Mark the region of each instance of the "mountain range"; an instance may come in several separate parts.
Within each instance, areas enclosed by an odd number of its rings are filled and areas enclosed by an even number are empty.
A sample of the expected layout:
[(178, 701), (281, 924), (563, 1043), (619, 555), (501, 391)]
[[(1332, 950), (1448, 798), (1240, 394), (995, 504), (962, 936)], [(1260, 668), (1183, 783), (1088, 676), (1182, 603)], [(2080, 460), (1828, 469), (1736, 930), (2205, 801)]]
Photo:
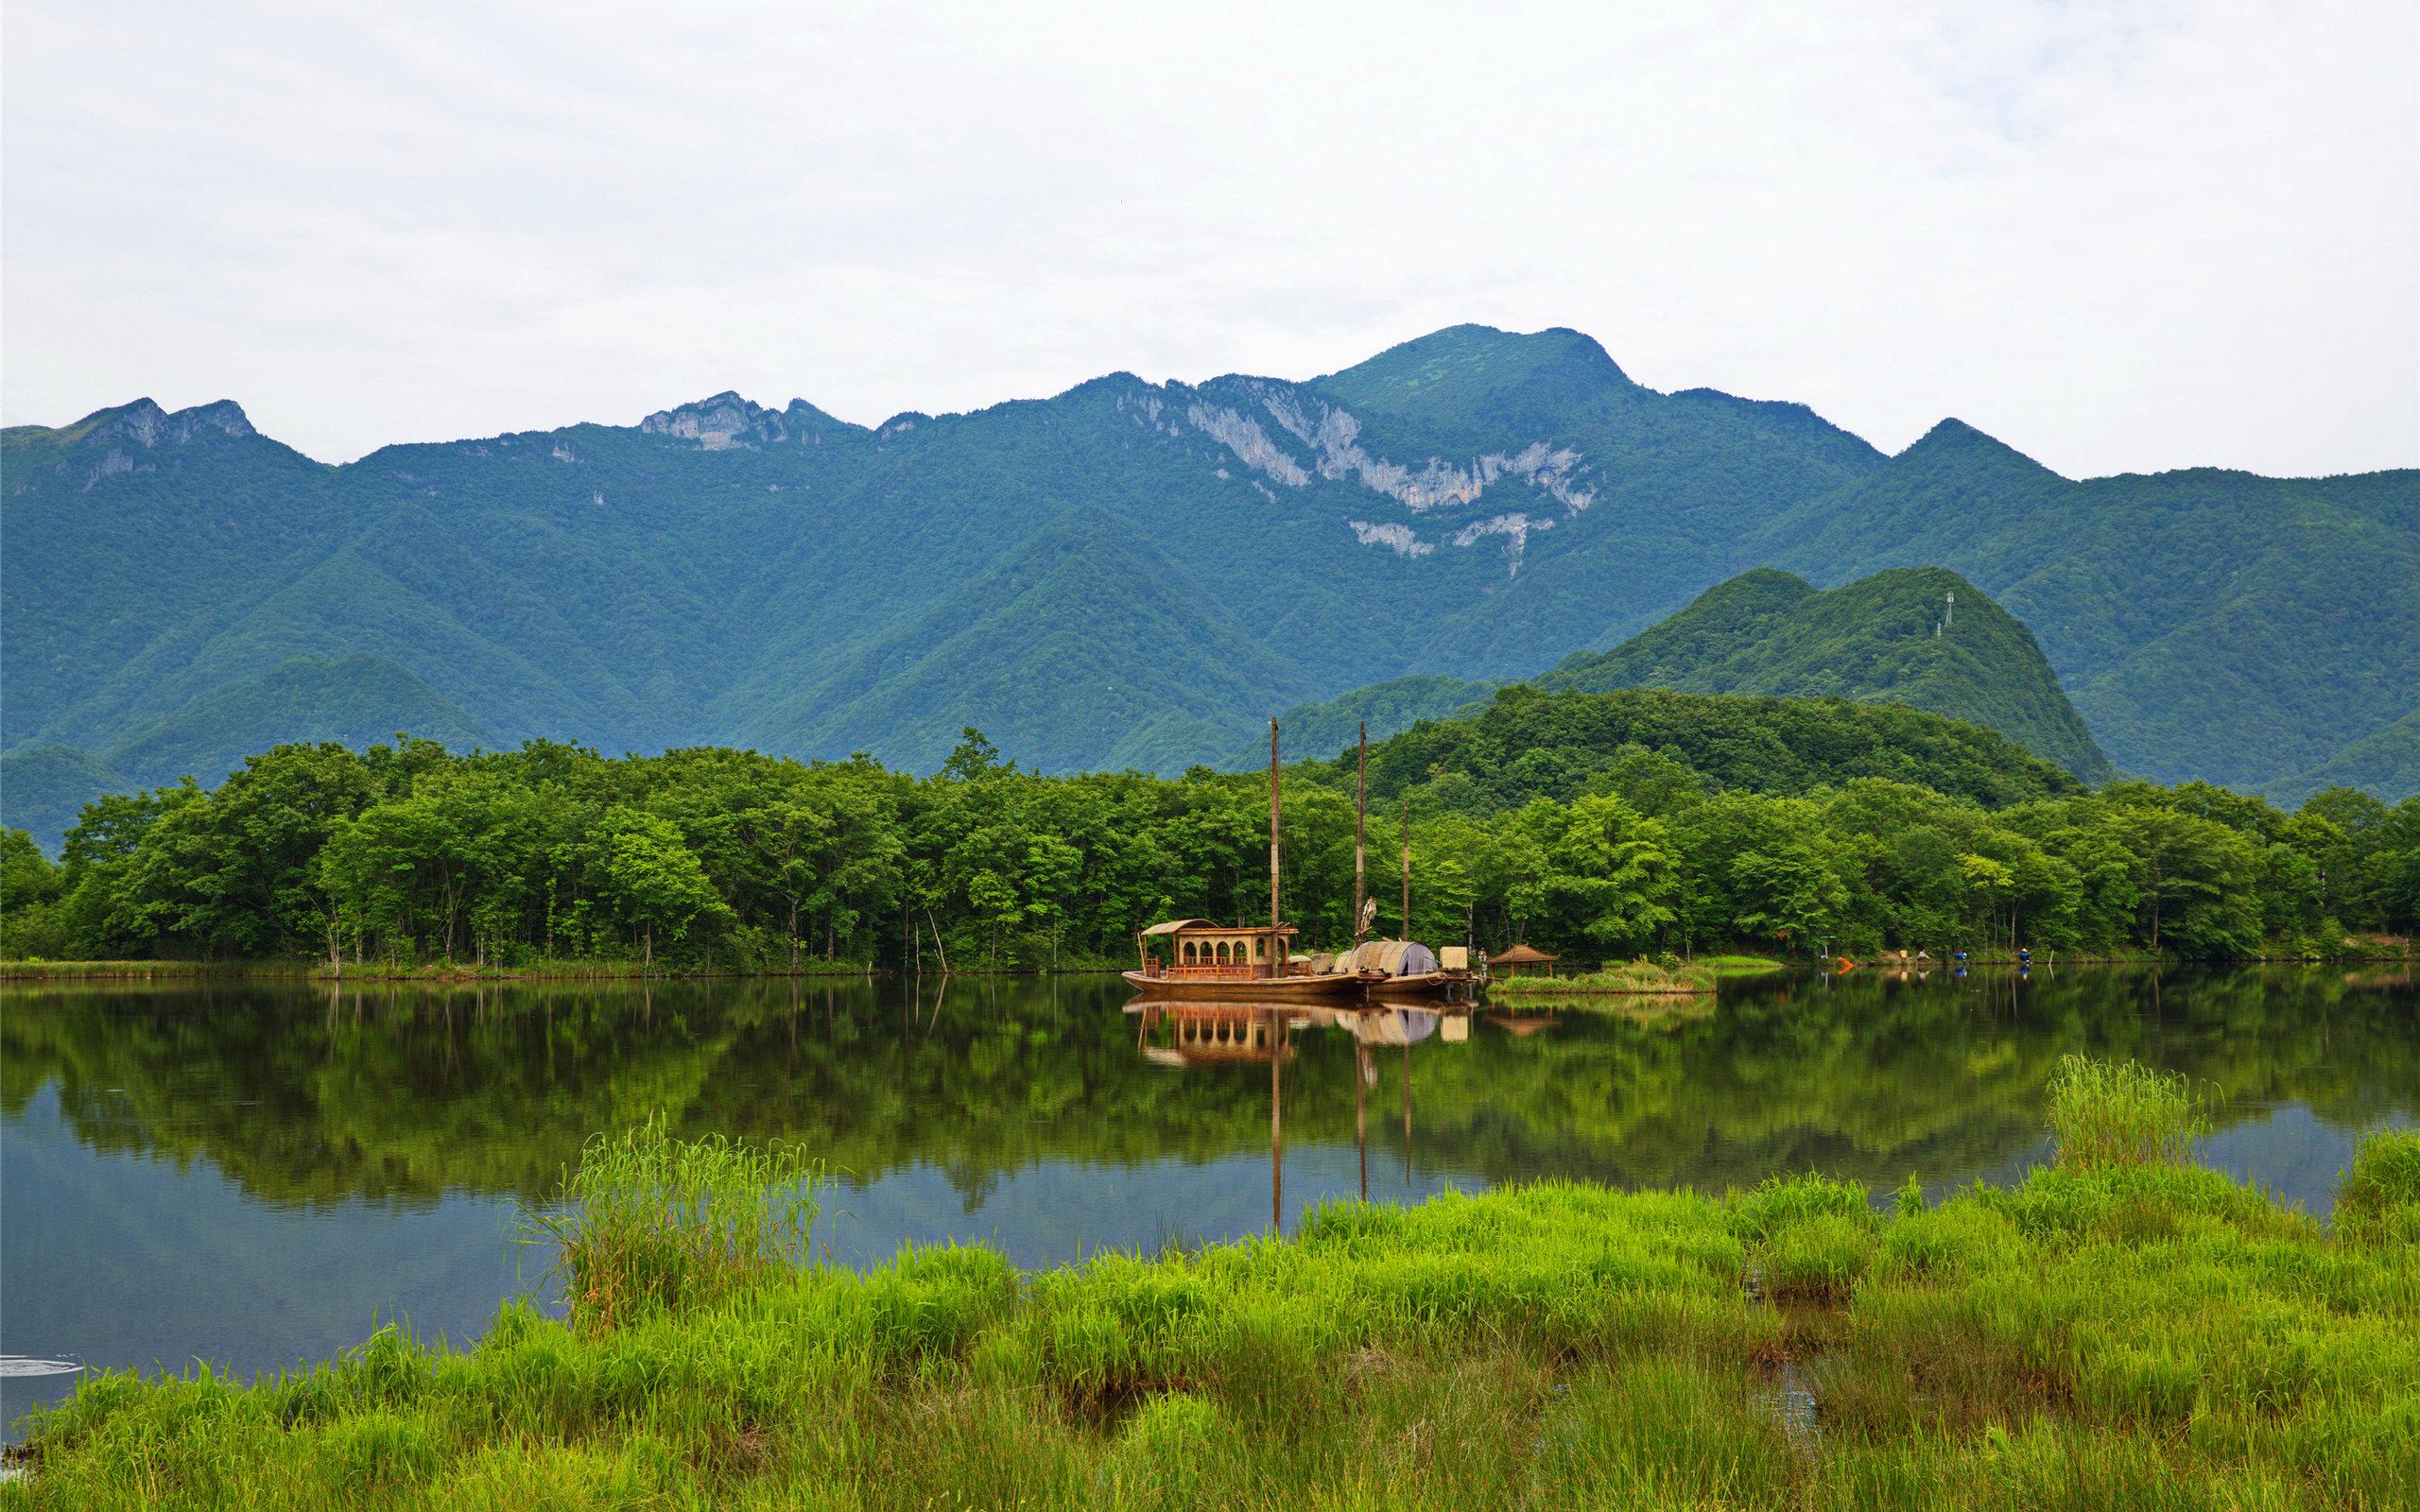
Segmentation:
[(1609, 652), (1741, 570), (1775, 565), (1823, 586), (1905, 565), (1950, 568), (2025, 623), (2109, 760), (2129, 772), (2257, 785), (2343, 766), (2385, 790), (2420, 785), (2410, 738), (2391, 734), (2420, 700), (2420, 472), (2285, 481), (2208, 470), (2071, 482), (1955, 421), (1891, 457), (1801, 405), (1635, 384), (1594, 340), (1565, 329), (1523, 335), (1462, 325), (1306, 383), (1236, 375), (1191, 386), (1113, 373), (1048, 399), (855, 426), (799, 400), (774, 410), (726, 392), (639, 421), (384, 449), (331, 467), (260, 435), (232, 402), (170, 412), (147, 401), (0, 436), (6, 593), (0, 595), (0, 802), (16, 824), (92, 785), (216, 777), (234, 754), (289, 737), (413, 731), (492, 745), (538, 735), (642, 750), (707, 741), (931, 767), (972, 724), (1027, 765), (1177, 767), (1225, 757), (1270, 710), (1409, 675), (1492, 681), (1564, 671), (1575, 653)]

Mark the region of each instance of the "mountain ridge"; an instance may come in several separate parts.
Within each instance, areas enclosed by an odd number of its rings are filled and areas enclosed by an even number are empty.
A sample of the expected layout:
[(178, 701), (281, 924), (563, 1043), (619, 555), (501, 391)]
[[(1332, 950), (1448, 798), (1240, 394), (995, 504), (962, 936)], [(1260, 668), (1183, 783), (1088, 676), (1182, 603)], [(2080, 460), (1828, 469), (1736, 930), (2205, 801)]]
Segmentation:
[[(382, 448), (348, 464), (320, 464), (251, 429), (239, 405), (101, 410), (66, 428), (11, 427), (5, 438), (9, 589), (0, 617), (8, 673), (0, 747), (105, 749), (195, 700), (305, 655), (389, 661), (501, 741), (539, 734), (643, 751), (756, 731), (792, 754), (923, 759), (964, 696), (928, 668), (913, 699), (854, 696), (775, 727), (761, 720), (922, 622), (944, 644), (986, 617), (963, 587), (1078, 510), (1095, 524), (1058, 549), (1099, 554), (1093, 573), (1141, 576), (1169, 612), (1108, 594), (1131, 635), (1069, 657), (1065, 634), (1024, 637), (1033, 660), (1005, 679), (1063, 763), (1217, 760), (1269, 708), (1412, 675), (1490, 681), (1539, 675), (1574, 651), (1610, 649), (1746, 567), (1778, 564), (1824, 586), (1889, 566), (1949, 566), (2024, 619), (2118, 764), (2152, 774), (2263, 779), (2303, 770), (2420, 704), (2398, 633), (2367, 645), (2292, 569), (2333, 571), (2397, 611), (2413, 593), (2392, 574), (2420, 558), (2419, 473), (2284, 482), (2205, 472), (2072, 483), (1954, 421), (1892, 458), (1800, 404), (1636, 385), (1593, 339), (1564, 328), (1524, 335), (1461, 325), (1308, 381), (1230, 374), (1196, 384), (1113, 375), (957, 415), (902, 412), (869, 429), (794, 400), (777, 410), (728, 390), (614, 426), (592, 423)], [(1140, 742), (1101, 720), (1112, 668), (1150, 664), (1159, 690), (1117, 716), (1162, 732)], [(2244, 679), (2258, 730), (2174, 694)], [(2298, 690), (2251, 685), (2263, 654), (2305, 664)], [(1945, 517), (1970, 514), (1991, 528), (1963, 541)], [(2122, 519), (2118, 545), (2081, 512)], [(2166, 600), (2207, 589), (2199, 618)]]

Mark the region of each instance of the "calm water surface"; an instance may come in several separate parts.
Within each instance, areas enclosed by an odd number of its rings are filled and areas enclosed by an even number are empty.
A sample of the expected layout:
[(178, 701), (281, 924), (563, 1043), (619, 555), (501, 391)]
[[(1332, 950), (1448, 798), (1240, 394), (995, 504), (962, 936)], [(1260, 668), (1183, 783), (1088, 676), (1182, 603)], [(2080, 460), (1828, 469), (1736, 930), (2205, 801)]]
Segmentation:
[[(1622, 1000), (1650, 1011), (1484, 1012), (1462, 1022), (1406, 1012), (1286, 1028), (1287, 1057), (1272, 1079), (1264, 1022), (1215, 1033), (1128, 1014), (1115, 981), (767, 982), (445, 990), (234, 982), (8, 988), (0, 1032), (0, 1353), (182, 1371), (198, 1359), (244, 1374), (333, 1355), (396, 1319), (428, 1337), (475, 1338), (503, 1297), (538, 1287), (545, 1263), (512, 1242), (519, 1203), (544, 1201), (587, 1136), (664, 1113), (677, 1130), (803, 1141), (836, 1175), (815, 1239), (839, 1263), (876, 1263), (907, 1244), (979, 1240), (1028, 1265), (1293, 1227), (1307, 1205), (1363, 1194), (1386, 1202), (1557, 1174), (1630, 1186), (1724, 1187), (1809, 1169), (1891, 1188), (1914, 1173), (1935, 1193), (1979, 1178), (2003, 1183), (2047, 1157), (2042, 1088), (2060, 1054), (2124, 1055), (2190, 1074), (2221, 1101), (2200, 1158), (2323, 1215), (2358, 1135), (2420, 1112), (2420, 1032), (2410, 978), (2329, 968), (2164, 974), (2101, 970), (1900, 980), (1876, 973), (1728, 985), (1717, 1002)], [(0, 1416), (65, 1394), (75, 1377), (0, 1380)], [(1271, 1156), (1272, 1080), (1281, 1086), (1283, 1156)]]

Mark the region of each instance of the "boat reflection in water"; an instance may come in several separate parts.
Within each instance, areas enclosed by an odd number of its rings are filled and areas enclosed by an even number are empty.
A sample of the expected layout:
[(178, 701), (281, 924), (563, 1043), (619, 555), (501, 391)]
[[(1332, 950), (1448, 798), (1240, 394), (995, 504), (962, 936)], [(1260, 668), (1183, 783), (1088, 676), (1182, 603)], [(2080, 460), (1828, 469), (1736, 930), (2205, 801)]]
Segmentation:
[(1285, 1064), (1299, 1054), (1294, 1036), (1317, 1030), (1338, 1030), (1352, 1037), (1356, 1062), (1356, 1134), (1361, 1199), (1369, 1199), (1369, 1094), (1380, 1084), (1380, 1053), (1400, 1049), (1404, 1178), (1411, 1181), (1412, 1128), (1411, 1047), (1432, 1039), (1443, 1044), (1461, 1044), (1469, 1039), (1471, 1016), (1466, 1007), (1442, 1007), (1432, 1003), (1378, 1004), (1357, 1007), (1246, 1001), (1171, 1001), (1146, 996), (1131, 1001), (1124, 1010), (1137, 1020), (1137, 1050), (1150, 1063), (1176, 1070), (1266, 1061), (1270, 1071), (1271, 1225), (1283, 1229), (1283, 1076)]

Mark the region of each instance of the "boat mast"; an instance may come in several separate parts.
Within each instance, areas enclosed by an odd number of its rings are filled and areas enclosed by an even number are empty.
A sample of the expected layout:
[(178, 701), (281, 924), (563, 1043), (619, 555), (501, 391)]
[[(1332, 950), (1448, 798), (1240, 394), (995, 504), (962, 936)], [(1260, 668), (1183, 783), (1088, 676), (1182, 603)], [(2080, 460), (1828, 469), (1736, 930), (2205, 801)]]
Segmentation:
[(1272, 717), (1270, 725), (1270, 930), (1269, 975), (1273, 979), (1281, 975), (1282, 936), (1280, 933), (1280, 789), (1278, 721)]
[(1402, 912), (1404, 939), (1411, 939), (1410, 921), (1410, 858), (1409, 815), (1409, 791), (1404, 797), (1402, 815)]
[(1355, 889), (1353, 910), (1354, 939), (1357, 943), (1365, 932), (1363, 917), (1366, 891), (1365, 873), (1366, 788), (1366, 719), (1360, 725), (1357, 765), (1357, 816)]

